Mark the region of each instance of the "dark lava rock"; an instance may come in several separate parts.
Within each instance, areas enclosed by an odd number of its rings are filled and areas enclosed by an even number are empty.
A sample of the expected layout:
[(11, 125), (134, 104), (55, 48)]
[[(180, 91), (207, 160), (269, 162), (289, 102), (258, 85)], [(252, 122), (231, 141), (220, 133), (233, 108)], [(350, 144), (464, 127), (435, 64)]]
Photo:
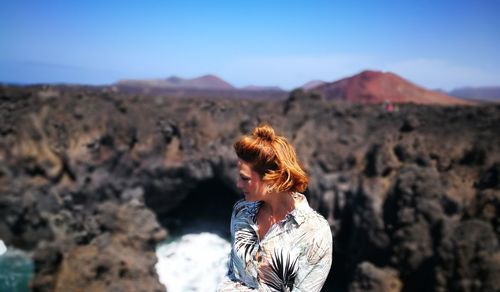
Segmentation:
[(418, 118), (413, 115), (408, 116), (410, 117), (405, 118), (402, 126), (401, 129), (402, 132), (409, 132), (414, 130), (420, 126), (420, 122), (419, 122)]
[(474, 219), (461, 222), (453, 231), (450, 235), (444, 238), (437, 257), (438, 264), (436, 270), (436, 291), (500, 291), (500, 286), (498, 280), (500, 276), (500, 252), (497, 238), (494, 231), (488, 223)]
[(375, 292), (377, 291), (398, 292), (402, 290), (402, 283), (398, 276), (397, 271), (391, 268), (379, 268), (375, 266), (369, 262), (363, 262), (358, 265), (355, 273), (354, 280), (351, 284), (349, 288), (349, 292), (367, 291), (371, 291)]
[(481, 189), (492, 188), (500, 189), (500, 163), (496, 163), (487, 170), (482, 173), (478, 183), (477, 182), (477, 187)]
[(240, 196), (235, 186), (237, 166), (232, 144), (238, 137), (263, 121), (270, 123), (294, 145), (301, 161), (310, 175), (310, 184), (306, 194), (311, 206), (327, 218), (334, 233), (334, 263), (323, 291), (499, 291), (499, 217), (500, 106), (429, 106), (401, 104), (398, 111), (387, 113), (378, 105), (360, 105), (331, 101), (299, 90), (292, 93), (288, 99), (259, 100), (230, 98), (223, 94), (210, 98), (182, 97), (154, 94), (123, 93), (107, 88), (79, 86), (1, 86), (0, 91), (0, 215), (0, 237), (8, 244), (34, 252), (36, 276), (31, 285), (34, 291), (164, 291), (154, 270), (156, 244), (166, 236), (166, 229), (173, 229), (186, 222), (216, 222), (228, 227), (231, 207)]

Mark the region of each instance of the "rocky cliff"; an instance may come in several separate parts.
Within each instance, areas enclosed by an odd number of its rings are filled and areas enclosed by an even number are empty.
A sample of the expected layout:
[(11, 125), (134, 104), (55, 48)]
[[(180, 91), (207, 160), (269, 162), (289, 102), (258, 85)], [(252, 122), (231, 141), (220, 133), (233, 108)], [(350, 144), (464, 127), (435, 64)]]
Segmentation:
[(34, 251), (36, 275), (31, 287), (36, 291), (70, 291), (77, 287), (85, 291), (160, 291), (165, 289), (158, 281), (154, 268), (154, 245), (167, 236), (167, 229), (184, 220), (218, 221), (227, 224), (232, 205), (239, 195), (235, 187), (236, 160), (231, 144), (240, 135), (248, 132), (261, 121), (267, 121), (294, 144), (311, 177), (311, 184), (306, 193), (312, 206), (327, 218), (334, 233), (334, 265), (323, 291), (498, 291), (500, 287), (500, 126), (500, 106), (432, 106), (400, 104), (399, 111), (387, 112), (379, 105), (345, 104), (324, 99), (320, 96), (296, 91), (285, 101), (171, 98), (164, 96), (141, 96), (113, 92), (106, 89), (41, 87), (20, 88), (2, 86), (0, 91), (0, 237), (8, 244)]

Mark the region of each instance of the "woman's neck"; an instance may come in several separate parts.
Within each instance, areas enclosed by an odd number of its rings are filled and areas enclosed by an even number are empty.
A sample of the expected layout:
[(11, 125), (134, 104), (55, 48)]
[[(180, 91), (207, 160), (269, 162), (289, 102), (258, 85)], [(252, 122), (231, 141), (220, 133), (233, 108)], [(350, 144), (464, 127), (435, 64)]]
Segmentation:
[(272, 217), (280, 220), (286, 216), (290, 212), (295, 209), (296, 203), (291, 193), (289, 192), (283, 192), (281, 193), (276, 193), (268, 195), (262, 206), (268, 215)]

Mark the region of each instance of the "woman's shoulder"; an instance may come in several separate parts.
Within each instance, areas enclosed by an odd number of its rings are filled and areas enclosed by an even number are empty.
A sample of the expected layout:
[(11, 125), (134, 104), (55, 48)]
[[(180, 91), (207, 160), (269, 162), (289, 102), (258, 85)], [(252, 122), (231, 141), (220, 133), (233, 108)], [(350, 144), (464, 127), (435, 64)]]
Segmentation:
[(240, 199), (234, 204), (232, 213), (233, 213), (232, 217), (238, 217), (244, 214), (248, 214), (254, 212), (258, 207), (260, 203), (261, 202), (249, 202), (244, 199)]
[(301, 212), (297, 215), (301, 217), (303, 224), (303, 228), (307, 229), (314, 233), (320, 232), (321, 233), (327, 233), (331, 234), (331, 230), (330, 225), (328, 221), (325, 217), (309, 206), (307, 200), (304, 200), (300, 208), (299, 208)]
[(331, 232), (331, 230), (329, 222), (323, 216), (313, 209), (311, 208), (305, 221), (306, 225), (310, 227), (314, 230), (320, 231), (319, 230)]
[(300, 226), (311, 242), (312, 241), (319, 243), (317, 244), (321, 243), (321, 245), (327, 247), (331, 246), (333, 241), (334, 235), (331, 227), (328, 221), (320, 214), (312, 208), (304, 223)]
[(308, 201), (305, 195), (301, 193), (295, 192), (293, 197), (301, 201), (300, 202), (297, 209), (299, 213), (296, 215), (303, 217), (304, 222), (308, 224), (308, 225), (312, 225), (318, 227), (328, 227), (329, 229), (329, 224), (327, 220), (319, 213), (310, 206)]
[(244, 199), (241, 199), (237, 201), (233, 206), (233, 213), (237, 213), (239, 212), (246, 207), (245, 201), (246, 202)]

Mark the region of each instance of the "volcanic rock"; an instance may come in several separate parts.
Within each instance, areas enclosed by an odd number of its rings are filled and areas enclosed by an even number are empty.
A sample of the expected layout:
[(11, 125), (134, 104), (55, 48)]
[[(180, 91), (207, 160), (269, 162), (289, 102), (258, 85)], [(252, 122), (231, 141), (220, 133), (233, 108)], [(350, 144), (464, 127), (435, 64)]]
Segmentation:
[(328, 99), (340, 100), (349, 102), (370, 103), (382, 103), (386, 101), (397, 103), (401, 103), (430, 104), (442, 104), (446, 105), (459, 104), (468, 104), (469, 102), (461, 99), (452, 97), (445, 94), (425, 89), (413, 84), (406, 80), (392, 73), (386, 73), (375, 71), (364, 71), (356, 75), (333, 82), (323, 84), (307, 89), (323, 95)]
[[(334, 264), (323, 291), (400, 289), (404, 291), (499, 291), (499, 224), (500, 106), (446, 106), (399, 104), (399, 111), (389, 112), (376, 104), (353, 104), (335, 101), (313, 92), (293, 91), (287, 100), (262, 100), (223, 98), (176, 97), (165, 95), (144, 95), (100, 88), (80, 87), (57, 87), (58, 96), (48, 98), (37, 93), (48, 90), (42, 86), (21, 87), (3, 86), (0, 90), (0, 213), (0, 237), (6, 244), (33, 251), (36, 275), (30, 287), (37, 291), (67, 291), (75, 289), (105, 291), (125, 290), (158, 291), (163, 289), (154, 270), (156, 245), (171, 231), (187, 222), (216, 222), (228, 227), (232, 204), (241, 197), (236, 187), (237, 158), (232, 148), (233, 141), (263, 121), (269, 123), (294, 145), (301, 161), (310, 176), (310, 185), (305, 193), (311, 206), (328, 219), (334, 234)], [(368, 74), (366, 80), (379, 78)]]

